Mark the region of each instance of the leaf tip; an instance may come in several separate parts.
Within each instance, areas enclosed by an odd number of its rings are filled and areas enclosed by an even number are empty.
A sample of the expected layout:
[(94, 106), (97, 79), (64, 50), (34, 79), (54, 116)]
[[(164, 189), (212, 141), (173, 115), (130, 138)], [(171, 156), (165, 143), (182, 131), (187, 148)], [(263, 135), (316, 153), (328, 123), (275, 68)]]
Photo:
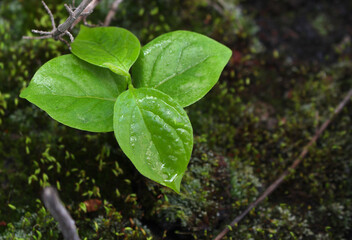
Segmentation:
[(223, 58), (227, 60), (226, 63), (229, 61), (233, 53), (233, 50), (227, 46), (221, 43), (220, 43), (222, 46), (223, 50), (222, 52)]
[(101, 66), (104, 67), (105, 67), (109, 69), (113, 72), (118, 75), (121, 75), (126, 77), (130, 77), (130, 75), (128, 71), (128, 70), (120, 68), (113, 64), (109, 63), (105, 63)]
[(180, 194), (180, 190), (182, 178), (183, 178), (183, 174), (177, 175), (179, 174), (175, 174), (170, 180), (164, 180), (164, 185), (170, 188), (176, 192), (176, 193)]
[(27, 99), (26, 98), (28, 97), (27, 88), (23, 89), (25, 90), (22, 90), (19, 96), (21, 98)]

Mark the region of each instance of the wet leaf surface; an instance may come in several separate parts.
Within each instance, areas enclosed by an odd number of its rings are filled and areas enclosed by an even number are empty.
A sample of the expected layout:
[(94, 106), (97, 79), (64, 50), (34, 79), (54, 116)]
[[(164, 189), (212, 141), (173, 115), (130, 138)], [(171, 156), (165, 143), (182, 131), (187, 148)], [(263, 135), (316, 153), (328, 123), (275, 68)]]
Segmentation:
[(132, 88), (120, 95), (115, 104), (114, 117), (114, 127), (115, 135), (121, 148), (130, 159), (138, 170), (145, 176), (165, 186), (169, 187), (178, 192), (180, 191), (180, 182), (190, 160), (193, 144), (193, 133), (191, 124), (186, 113), (180, 105), (169, 96), (157, 90), (144, 88), (138, 89)]
[(140, 56), (132, 69), (134, 84), (138, 87), (148, 87), (155, 88), (169, 95), (177, 101), (184, 107), (189, 105), (201, 99), (215, 84), (218, 80), (222, 71), (227, 63), (232, 53), (227, 47), (203, 35), (197, 33), (185, 31), (174, 31), (160, 36), (143, 47)]
[(119, 75), (129, 76), (129, 70), (138, 57), (140, 50), (140, 45), (139, 41), (132, 33), (125, 29), (114, 27), (87, 28), (82, 26), (79, 34), (72, 44), (72, 53), (83, 60), (98, 66), (107, 68)]
[(113, 107), (117, 97), (120, 93), (126, 89), (126, 81), (124, 77), (113, 74), (110, 70), (94, 66), (85, 62), (71, 54), (59, 57), (51, 60), (45, 64), (37, 71), (28, 87), (22, 92), (20, 96), (26, 99), (45, 111), (54, 119), (68, 126), (82, 130), (97, 132), (108, 132), (113, 130)]

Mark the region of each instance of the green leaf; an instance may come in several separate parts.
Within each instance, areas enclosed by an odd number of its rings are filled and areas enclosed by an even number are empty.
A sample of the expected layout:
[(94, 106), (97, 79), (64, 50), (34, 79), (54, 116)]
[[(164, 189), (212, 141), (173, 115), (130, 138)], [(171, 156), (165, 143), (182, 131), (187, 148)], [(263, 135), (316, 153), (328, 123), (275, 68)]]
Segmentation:
[(230, 49), (223, 45), (203, 35), (191, 32), (183, 31), (174, 31), (160, 36), (143, 47), (140, 55), (136, 63), (132, 69), (133, 80), (136, 87), (146, 87), (155, 88), (169, 95), (177, 101), (184, 107), (189, 105), (201, 99), (215, 84), (218, 80), (222, 71), (227, 63), (232, 53)]
[(16, 207), (14, 205), (10, 204), (7, 205), (13, 210), (16, 210)]
[(121, 75), (130, 77), (129, 70), (139, 56), (140, 48), (139, 40), (130, 32), (122, 28), (112, 27), (105, 27), (89, 28), (82, 26), (80, 32), (71, 46), (72, 48), (72, 53), (83, 60), (95, 65), (106, 68), (108, 68), (115, 73)]
[(68, 126), (83, 130), (95, 132), (108, 132), (113, 130), (113, 110), (115, 101), (119, 94), (126, 90), (127, 85), (125, 77), (114, 74), (110, 70), (94, 66), (79, 59), (73, 55), (69, 54), (55, 58), (46, 63), (37, 71), (29, 85), (26, 89), (22, 91), (20, 97), (25, 98), (45, 111), (54, 119)]
[(183, 108), (174, 100), (169, 96), (157, 90), (144, 88), (136, 89), (132, 88), (119, 96), (115, 104), (114, 117), (114, 129), (116, 138), (121, 148), (129, 158), (141, 174), (163, 185), (171, 188), (179, 193), (181, 180), (190, 159), (193, 146), (193, 132), (191, 124), (187, 115)]

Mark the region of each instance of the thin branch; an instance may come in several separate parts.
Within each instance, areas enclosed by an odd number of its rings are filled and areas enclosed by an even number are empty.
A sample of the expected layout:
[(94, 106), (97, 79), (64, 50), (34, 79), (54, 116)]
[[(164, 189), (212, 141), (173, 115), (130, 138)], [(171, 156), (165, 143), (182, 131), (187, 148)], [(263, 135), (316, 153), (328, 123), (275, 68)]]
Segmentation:
[(339, 104), (335, 109), (331, 117), (323, 123), (309, 142), (303, 149), (299, 156), (295, 160), (291, 166), (275, 181), (266, 189), (258, 199), (251, 203), (245, 211), (240, 215), (235, 218), (223, 231), (218, 234), (214, 240), (219, 240), (223, 238), (229, 231), (229, 226), (233, 227), (240, 221), (254, 208), (259, 204), (275, 190), (284, 180), (302, 161), (307, 154), (310, 148), (317, 140), (323, 132), (329, 125), (335, 116), (341, 112), (341, 111), (352, 97), (352, 90), (351, 88), (345, 97)]
[(81, 14), (79, 18), (73, 23), (70, 29), (71, 29), (81, 21), (83, 20), (84, 25), (88, 26), (92, 26), (88, 24), (87, 25), (86, 19), (93, 11), (97, 5), (102, 1), (100, 0), (94, 0), (89, 3), (89, 4), (84, 10)]
[(109, 26), (111, 22), (114, 17), (119, 6), (122, 2), (124, 0), (115, 0), (112, 4), (110, 9), (106, 17), (104, 22), (104, 26)]
[(50, 18), (53, 28), (56, 28), (56, 26), (55, 22), (54, 17), (51, 11), (45, 3), (43, 0), (42, 3), (48, 14), (49, 14)]
[(49, 35), (50, 32), (38, 30), (33, 29), (32, 32), (37, 34), (44, 35)]
[(43, 191), (42, 196), (44, 204), (49, 211), (57, 222), (58, 222), (60, 231), (62, 232), (65, 240), (80, 240), (79, 236), (78, 236), (74, 220), (73, 220), (64, 206), (61, 202), (57, 192), (53, 187), (46, 187)]
[(65, 34), (69, 36), (71, 42), (75, 41), (74, 40), (74, 38), (72, 34), (68, 31), (66, 31)]
[(70, 12), (70, 15), (63, 24), (59, 25), (56, 31), (52, 34), (54, 39), (69, 30), (72, 25), (75, 21), (81, 14), (86, 8), (89, 4), (89, 3), (93, 1), (94, 0), (83, 0), (79, 5), (73, 12), (72, 15)]
[[(70, 38), (70, 41), (73, 42), (73, 36), (68, 32), (71, 28), (75, 22), (82, 14), (90, 3), (93, 1), (98, 1), (96, 0), (83, 0), (76, 9), (73, 4), (72, 8), (65, 4), (65, 8), (66, 8), (69, 14), (69, 16), (63, 24), (60, 24), (57, 28), (56, 26), (52, 12), (50, 10), (43, 0), (42, 3), (43, 5), (50, 17), (52, 25), (53, 30), (49, 32), (37, 30), (32, 30), (33, 33), (41, 34), (46, 36), (45, 38), (51, 38), (62, 41), (67, 43), (67, 41), (64, 41), (62, 37), (67, 34)], [(24, 36), (23, 39), (44, 39), (44, 38), (43, 36)], [(75, 9), (74, 11), (71, 9)], [(73, 3), (74, 5), (74, 0)]]
[(74, 15), (74, 13), (72, 9), (66, 4), (64, 4), (64, 5), (66, 9), (70, 15), (70, 16)]

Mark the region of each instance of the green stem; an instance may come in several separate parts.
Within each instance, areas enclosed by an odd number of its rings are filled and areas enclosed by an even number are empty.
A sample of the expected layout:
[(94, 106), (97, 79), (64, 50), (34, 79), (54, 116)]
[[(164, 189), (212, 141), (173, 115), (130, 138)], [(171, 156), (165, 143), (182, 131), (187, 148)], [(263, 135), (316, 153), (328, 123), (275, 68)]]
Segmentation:
[(133, 84), (132, 83), (131, 75), (128, 75), (127, 78), (127, 84), (128, 86)]

